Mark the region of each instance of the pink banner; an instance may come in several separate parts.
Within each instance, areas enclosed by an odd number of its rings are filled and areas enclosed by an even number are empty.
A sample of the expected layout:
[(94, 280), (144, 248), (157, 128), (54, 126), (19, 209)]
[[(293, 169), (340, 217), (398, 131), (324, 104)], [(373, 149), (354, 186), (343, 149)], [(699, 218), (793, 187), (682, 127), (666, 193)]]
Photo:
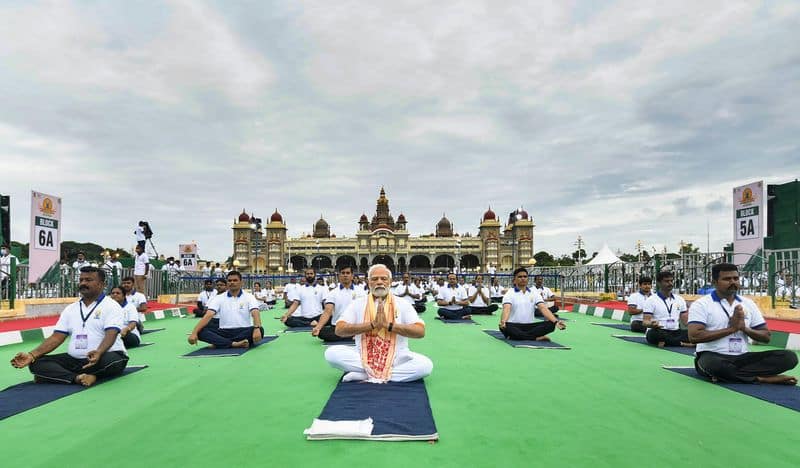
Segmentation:
[(60, 257), (61, 231), (61, 198), (32, 191), (31, 206), (31, 219), (28, 282), (38, 282), (51, 266), (59, 261)]

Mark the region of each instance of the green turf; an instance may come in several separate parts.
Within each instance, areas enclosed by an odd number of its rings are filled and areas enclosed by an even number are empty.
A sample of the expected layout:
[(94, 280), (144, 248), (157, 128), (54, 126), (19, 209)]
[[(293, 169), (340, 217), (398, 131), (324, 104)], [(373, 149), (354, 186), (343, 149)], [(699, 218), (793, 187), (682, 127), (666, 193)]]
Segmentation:
[[(144, 337), (157, 345), (131, 351), (130, 365), (149, 364), (148, 369), (1, 421), (3, 466), (100, 466), (135, 467), (188, 466), (397, 466), (590, 466), (594, 467), (689, 466), (797, 466), (796, 444), (800, 413), (660, 369), (661, 365), (691, 366), (691, 357), (613, 339), (616, 330), (589, 324), (602, 319), (569, 313), (568, 331), (554, 333), (553, 338), (573, 350), (534, 350), (513, 348), (480, 332), (482, 328), (496, 328), (498, 317), (476, 316), (481, 325), (446, 325), (434, 319), (434, 306), (426, 311), (427, 337), (411, 341), (411, 349), (431, 356), (435, 368), (426, 383), (441, 440), (436, 442), (305, 441), (302, 432), (320, 412), (342, 373), (328, 367), (323, 358), (324, 347), (307, 333), (280, 334), (280, 339), (235, 358), (182, 359), (178, 357), (192, 349), (186, 342), (186, 334), (197, 321), (189, 318), (157, 322), (168, 329)], [(5, 365), (0, 373), (0, 387), (29, 379), (29, 373)], [(283, 327), (274, 319), (284, 309), (263, 313), (268, 335)], [(0, 348), (6, 363), (16, 352), (33, 348), (29, 343)]]

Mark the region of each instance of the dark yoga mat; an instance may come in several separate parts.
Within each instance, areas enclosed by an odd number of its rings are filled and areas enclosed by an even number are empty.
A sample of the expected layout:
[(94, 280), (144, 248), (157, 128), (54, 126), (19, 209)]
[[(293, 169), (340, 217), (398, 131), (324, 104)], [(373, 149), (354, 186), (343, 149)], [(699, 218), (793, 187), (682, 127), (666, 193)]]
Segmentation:
[(156, 328), (154, 329), (150, 329), (144, 330), (140, 333), (142, 334), (145, 334), (152, 333), (160, 331), (165, 330), (165, 328)]
[(135, 348), (128, 348), (130, 349), (134, 349), (149, 346), (154, 344), (156, 343), (150, 342), (142, 342)]
[(278, 338), (277, 336), (266, 336), (249, 348), (225, 348), (225, 349), (205, 347), (183, 355), (184, 358), (209, 357), (227, 357), (240, 356), (249, 350), (272, 341)]
[(141, 370), (148, 366), (128, 366), (121, 375), (99, 380), (91, 387), (74, 384), (65, 384), (49, 383), (37, 384), (32, 381), (17, 384), (0, 391), (0, 420), (4, 419), (31, 409), (84, 390)]
[(661, 349), (681, 354), (690, 356), (694, 356), (695, 348), (679, 347), (669, 347), (659, 348), (656, 346), (649, 344), (644, 336), (612, 335), (616, 338), (631, 342), (643, 344), (650, 347), (657, 349)]
[(409, 440), (437, 440), (438, 435), (425, 385), (424, 379), (411, 382), (375, 384), (362, 382), (339, 382), (329, 399), (318, 419), (335, 421), (360, 420), (372, 418), (374, 426), (370, 439)]
[(620, 324), (606, 323), (592, 322), (593, 325), (595, 325), (607, 327), (616, 329), (626, 331), (633, 333), (640, 333), (638, 332), (632, 332), (630, 329), (630, 325), (628, 324)]
[(445, 319), (441, 317), (436, 317), (435, 319), (447, 324), (477, 324), (477, 322), (476, 322), (471, 319)]
[[(800, 412), (800, 387), (793, 385), (765, 384), (725, 383), (716, 383), (715, 385), (762, 400)], [(677, 367), (663, 366), (664, 369), (690, 377), (709, 383), (712, 383), (708, 379), (698, 374), (693, 367)]]
[(560, 349), (569, 350), (570, 348), (552, 341), (517, 340), (513, 340), (507, 339), (499, 330), (483, 330), (486, 334), (506, 343), (513, 347), (518, 347), (536, 349)]
[(326, 346), (344, 345), (347, 346), (355, 346), (355, 340), (353, 339), (349, 339), (351, 340), (347, 340), (332, 342), (334, 341), (328, 342), (329, 341), (320, 340), (323, 345)]

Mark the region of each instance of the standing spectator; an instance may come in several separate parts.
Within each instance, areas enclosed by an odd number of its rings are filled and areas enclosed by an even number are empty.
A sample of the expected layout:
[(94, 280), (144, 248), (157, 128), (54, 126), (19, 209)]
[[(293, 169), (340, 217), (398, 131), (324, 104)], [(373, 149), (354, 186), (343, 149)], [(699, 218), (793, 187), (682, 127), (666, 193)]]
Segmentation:
[(146, 297), (146, 279), (149, 273), (150, 265), (148, 256), (144, 252), (144, 247), (141, 245), (137, 245), (135, 249), (134, 269), (135, 289), (139, 292), (143, 293)]
[(8, 297), (9, 280), (11, 273), (11, 261), (15, 260), (18, 266), (18, 261), (14, 255), (10, 253), (10, 249), (8, 245), (3, 245), (0, 249), (0, 298), (7, 299)]
[(134, 232), (137, 244), (140, 248), (141, 247), (144, 251), (146, 238), (144, 230), (145, 222), (140, 220), (137, 227), (136, 227)]

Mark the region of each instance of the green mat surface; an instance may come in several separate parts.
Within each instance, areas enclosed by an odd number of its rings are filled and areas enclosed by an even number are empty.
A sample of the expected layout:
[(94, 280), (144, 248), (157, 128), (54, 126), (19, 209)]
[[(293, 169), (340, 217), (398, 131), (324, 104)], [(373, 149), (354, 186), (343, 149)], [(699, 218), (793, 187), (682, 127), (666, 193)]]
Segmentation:
[[(159, 321), (166, 330), (147, 336), (155, 345), (131, 351), (130, 365), (149, 364), (149, 369), (0, 421), (3, 466), (25, 467), (98, 466), (132, 467), (305, 466), (339, 467), (412, 465), (423, 467), (475, 466), (616, 467), (734, 466), (797, 467), (800, 413), (660, 369), (662, 365), (689, 366), (693, 358), (614, 339), (616, 330), (589, 324), (603, 319), (569, 313), (568, 330), (554, 332), (553, 339), (573, 349), (566, 351), (515, 349), (481, 332), (482, 328), (496, 328), (500, 315), (472, 317), (480, 326), (448, 326), (434, 319), (435, 307), (432, 303), (423, 317), (427, 323), (427, 337), (411, 341), (411, 349), (430, 356), (435, 367), (426, 384), (441, 441), (434, 444), (424, 442), (306, 441), (303, 433), (324, 406), (341, 374), (323, 361), (324, 347), (307, 333), (281, 334), (280, 339), (233, 359), (182, 359), (178, 357), (193, 349), (185, 340), (196, 321), (190, 318)], [(29, 379), (30, 374), (5, 365), (0, 372), (1, 388)], [(262, 313), (267, 335), (281, 330), (283, 325), (269, 317), (285, 312), (280, 308)], [(7, 363), (16, 352), (32, 349), (31, 343), (0, 347), (0, 354)]]

